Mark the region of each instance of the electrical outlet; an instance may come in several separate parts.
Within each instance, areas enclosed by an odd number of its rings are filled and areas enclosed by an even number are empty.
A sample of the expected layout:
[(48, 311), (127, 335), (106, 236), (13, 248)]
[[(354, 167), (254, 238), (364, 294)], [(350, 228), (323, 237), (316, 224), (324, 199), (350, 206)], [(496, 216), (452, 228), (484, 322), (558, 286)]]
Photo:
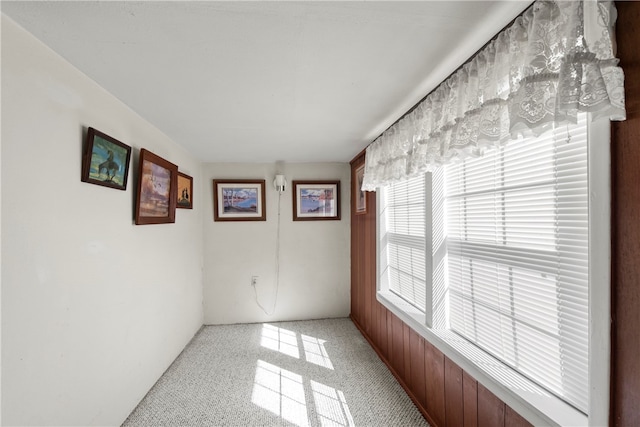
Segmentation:
[(251, 276), (251, 286), (256, 286), (258, 281), (258, 276)]

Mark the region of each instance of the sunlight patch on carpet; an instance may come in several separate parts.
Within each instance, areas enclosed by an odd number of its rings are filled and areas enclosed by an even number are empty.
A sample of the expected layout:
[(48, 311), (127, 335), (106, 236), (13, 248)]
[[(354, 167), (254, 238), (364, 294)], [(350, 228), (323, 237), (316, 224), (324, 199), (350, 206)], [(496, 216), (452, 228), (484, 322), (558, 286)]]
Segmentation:
[(305, 397), (304, 388), (301, 376), (258, 359), (252, 397), (253, 403), (294, 424), (301, 427), (309, 425)]
[(310, 382), (316, 409), (323, 427), (328, 426), (336, 426), (353, 427), (355, 424), (345, 398), (343, 392), (312, 380)]
[(324, 346), (325, 341), (314, 337), (308, 336), (303, 334), (302, 337), (303, 346), (305, 353), (306, 360), (311, 363), (333, 370), (333, 365)]
[(266, 348), (282, 353), (295, 358), (300, 358), (297, 339), (295, 332), (268, 324), (263, 324), (261, 339), (261, 345)]

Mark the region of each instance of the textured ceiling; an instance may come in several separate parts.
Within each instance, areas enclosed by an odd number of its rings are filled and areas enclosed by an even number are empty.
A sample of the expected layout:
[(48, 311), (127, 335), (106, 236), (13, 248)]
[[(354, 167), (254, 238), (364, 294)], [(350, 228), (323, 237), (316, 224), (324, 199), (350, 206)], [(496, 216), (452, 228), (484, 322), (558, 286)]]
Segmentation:
[(301, 162), (348, 161), (463, 62), (527, 6), (528, 1), (302, 2), (115, 1), (67, 2), (3, 1), (0, 7), (3, 12), (203, 162)]

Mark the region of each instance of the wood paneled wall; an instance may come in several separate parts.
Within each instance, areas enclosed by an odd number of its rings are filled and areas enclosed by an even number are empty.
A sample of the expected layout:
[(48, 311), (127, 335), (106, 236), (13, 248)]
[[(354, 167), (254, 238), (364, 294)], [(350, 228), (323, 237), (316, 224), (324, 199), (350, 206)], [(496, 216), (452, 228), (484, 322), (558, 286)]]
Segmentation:
[(640, 2), (616, 2), (618, 13), (617, 31), (618, 57), (625, 74), (625, 88), (627, 121), (612, 124), (611, 160), (612, 164), (612, 350), (610, 426), (640, 426), (640, 334), (637, 330), (640, 326), (640, 46)]
[[(393, 373), (431, 425), (436, 426), (490, 427), (497, 426), (529, 426), (530, 424), (427, 341), (376, 300), (376, 194), (368, 191), (366, 204), (367, 213), (355, 215), (355, 209), (352, 205), (351, 254), (352, 265), (351, 296), (351, 318)], [(365, 162), (363, 152), (351, 162), (352, 172)], [(356, 200), (354, 187), (352, 191), (352, 204)]]

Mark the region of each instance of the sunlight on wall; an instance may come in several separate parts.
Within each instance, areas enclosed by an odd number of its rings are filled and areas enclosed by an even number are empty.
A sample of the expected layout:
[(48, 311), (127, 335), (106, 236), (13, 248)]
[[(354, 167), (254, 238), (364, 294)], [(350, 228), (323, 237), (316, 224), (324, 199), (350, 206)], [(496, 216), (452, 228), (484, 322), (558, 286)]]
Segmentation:
[(285, 329), (276, 327), (268, 324), (263, 324), (261, 339), (261, 345), (264, 347), (290, 356), (296, 358), (300, 358), (296, 333)]

